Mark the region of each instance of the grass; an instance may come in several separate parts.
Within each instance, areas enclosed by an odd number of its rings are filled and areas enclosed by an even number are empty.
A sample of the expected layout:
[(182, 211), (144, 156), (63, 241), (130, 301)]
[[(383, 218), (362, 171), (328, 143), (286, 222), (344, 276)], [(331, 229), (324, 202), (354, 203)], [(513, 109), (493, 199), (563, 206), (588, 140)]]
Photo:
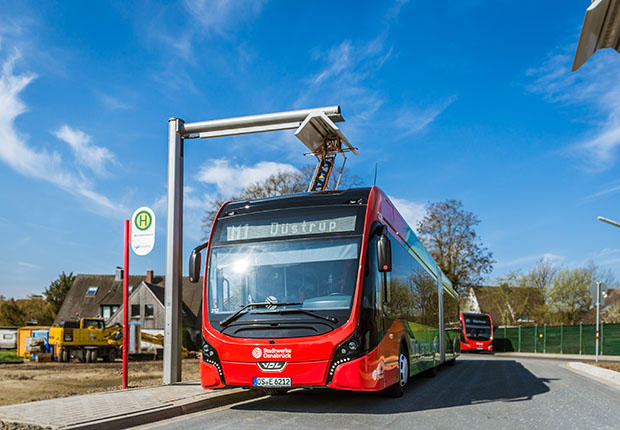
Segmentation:
[(0, 362), (4, 361), (7, 362), (21, 362), (22, 358), (17, 356), (17, 351), (15, 350), (0, 350)]
[(615, 372), (620, 372), (620, 363), (614, 362), (597, 362), (599, 363), (593, 362), (587, 362), (587, 364), (589, 364), (603, 368), (610, 370), (617, 371)]

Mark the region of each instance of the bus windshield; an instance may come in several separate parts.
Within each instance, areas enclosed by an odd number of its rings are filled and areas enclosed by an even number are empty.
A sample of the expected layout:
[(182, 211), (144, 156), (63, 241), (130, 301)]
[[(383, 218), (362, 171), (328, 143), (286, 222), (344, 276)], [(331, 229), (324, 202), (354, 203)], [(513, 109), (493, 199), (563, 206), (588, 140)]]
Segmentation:
[(250, 303), (268, 302), (275, 303), (300, 303), (296, 307), (309, 310), (332, 309), (350, 309), (354, 291), (360, 242), (358, 238), (318, 239), (259, 242), (220, 246), (212, 248), (208, 284), (209, 314), (218, 320)]
[(490, 340), (492, 335), (492, 329), (489, 317), (483, 314), (464, 314), (465, 329), (465, 333), (468, 339), (472, 340), (485, 341)]

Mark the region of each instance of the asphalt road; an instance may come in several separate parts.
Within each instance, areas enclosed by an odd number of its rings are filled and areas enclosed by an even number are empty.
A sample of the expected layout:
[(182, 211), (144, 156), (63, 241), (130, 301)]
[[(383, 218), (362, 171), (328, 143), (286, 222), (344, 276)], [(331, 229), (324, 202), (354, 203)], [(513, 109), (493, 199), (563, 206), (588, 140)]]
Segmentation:
[(391, 399), (368, 393), (355, 393), (333, 390), (298, 390), (283, 396), (265, 397), (247, 402), (153, 424), (143, 428), (242, 429), (374, 429), (378, 428), (405, 429), (419, 428), (434, 429), (474, 428), (479, 429), (620, 429), (620, 390), (598, 382), (569, 370), (563, 361), (498, 357), (490, 355), (466, 355), (459, 358), (455, 367), (443, 366), (435, 378), (413, 377), (403, 398)]

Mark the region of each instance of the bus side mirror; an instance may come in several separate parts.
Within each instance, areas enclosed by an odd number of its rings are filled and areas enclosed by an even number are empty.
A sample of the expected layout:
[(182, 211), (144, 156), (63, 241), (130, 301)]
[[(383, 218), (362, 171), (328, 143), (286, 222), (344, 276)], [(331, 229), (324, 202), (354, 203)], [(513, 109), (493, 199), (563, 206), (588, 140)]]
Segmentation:
[(378, 268), (379, 272), (392, 272), (392, 263), (391, 242), (389, 238), (383, 232), (377, 242), (377, 254)]
[(205, 244), (200, 245), (193, 250), (190, 256), (189, 263), (189, 280), (193, 283), (197, 283), (200, 277), (201, 261), (201, 251), (208, 246), (208, 242), (203, 243)]

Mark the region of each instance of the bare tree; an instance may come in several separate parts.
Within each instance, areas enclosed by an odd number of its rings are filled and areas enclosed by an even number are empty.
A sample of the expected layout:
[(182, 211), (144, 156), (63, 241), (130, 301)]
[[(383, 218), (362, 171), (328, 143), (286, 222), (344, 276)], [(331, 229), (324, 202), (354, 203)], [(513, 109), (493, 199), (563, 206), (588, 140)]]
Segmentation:
[[(262, 198), (304, 192), (308, 189), (315, 167), (311, 165), (306, 165), (299, 170), (294, 172), (286, 171), (279, 171), (271, 175), (265, 179), (254, 183), (246, 187), (237, 195), (225, 197), (219, 196), (210, 202), (206, 210), (202, 220), (203, 230), (206, 236), (210, 233), (211, 227), (219, 209), (225, 202), (237, 200)], [(356, 175), (349, 175), (344, 171), (339, 188), (343, 189), (358, 186), (362, 183), (361, 179)], [(330, 179), (328, 189), (333, 189), (335, 188), (339, 171), (334, 171)]]
[(417, 229), (422, 241), (441, 269), (451, 281), (456, 290), (460, 292), (466, 287), (480, 284), (484, 274), (490, 273), (493, 267), (493, 255), (483, 246), (476, 233), (475, 228), (481, 221), (472, 213), (464, 210), (462, 202), (455, 200), (446, 200), (441, 202), (428, 203), (426, 207), (426, 213), (423, 219), (418, 222)]
[(574, 324), (578, 323), (591, 304), (590, 287), (595, 280), (593, 271), (591, 266), (585, 268), (565, 269), (561, 270), (556, 276), (549, 292), (548, 303), (554, 315), (555, 322), (562, 322), (568, 324)]

